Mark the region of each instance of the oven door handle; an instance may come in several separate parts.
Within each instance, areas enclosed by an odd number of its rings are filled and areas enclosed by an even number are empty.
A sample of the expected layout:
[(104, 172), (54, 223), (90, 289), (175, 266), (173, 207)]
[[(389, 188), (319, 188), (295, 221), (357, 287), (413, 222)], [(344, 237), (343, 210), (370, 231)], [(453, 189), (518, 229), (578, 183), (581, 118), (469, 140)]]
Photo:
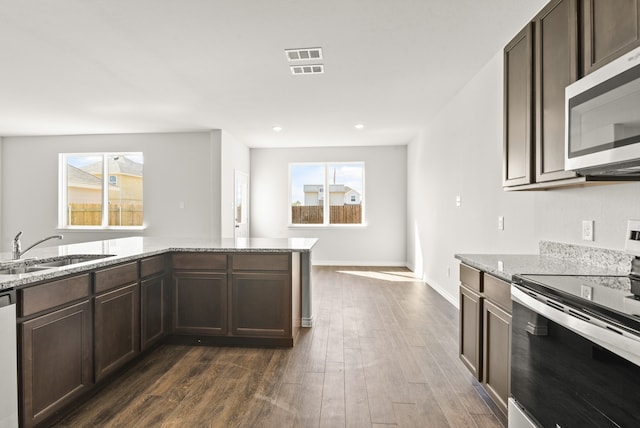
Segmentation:
[[(640, 337), (623, 330), (616, 326), (570, 307), (570, 313), (561, 310), (564, 306), (534, 292), (525, 289), (513, 283), (511, 289), (511, 296), (513, 301), (546, 318), (582, 336), (588, 340), (640, 366)], [(549, 301), (554, 305), (552, 306), (548, 303)], [(569, 307), (564, 310), (569, 311)]]

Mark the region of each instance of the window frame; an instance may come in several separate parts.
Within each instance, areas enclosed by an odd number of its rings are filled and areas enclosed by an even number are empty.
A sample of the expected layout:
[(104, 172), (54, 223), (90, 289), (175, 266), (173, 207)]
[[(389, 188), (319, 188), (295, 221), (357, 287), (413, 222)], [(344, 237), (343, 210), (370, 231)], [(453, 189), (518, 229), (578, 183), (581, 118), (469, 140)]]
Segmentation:
[[(366, 183), (365, 179), (366, 173), (366, 162), (362, 161), (327, 161), (325, 162), (290, 162), (288, 165), (288, 228), (293, 229), (305, 229), (334, 228), (338, 229), (353, 228), (364, 228), (367, 226), (366, 217)], [(362, 169), (362, 188), (360, 201), (362, 218), (360, 223), (330, 223), (330, 210), (331, 198), (325, 193), (323, 200), (323, 224), (303, 223), (292, 223), (292, 217), (293, 194), (292, 189), (292, 170), (294, 166), (307, 165), (320, 165), (324, 167), (324, 179), (320, 192), (329, 186), (330, 175), (328, 169), (332, 165), (342, 165), (345, 164), (359, 164)]]
[[(104, 208), (109, 206), (109, 186), (113, 185), (110, 181), (112, 175), (108, 172), (108, 156), (142, 156), (144, 166), (144, 154), (141, 150), (136, 152), (80, 152), (58, 153), (58, 230), (88, 231), (105, 230), (120, 230), (133, 231), (146, 229), (146, 224), (144, 218), (144, 197), (143, 195), (142, 225), (128, 226), (109, 226), (109, 210)], [(102, 157), (102, 216), (100, 225), (69, 225), (68, 210), (67, 211), (68, 198), (67, 157), (76, 157), (87, 156)], [(144, 172), (142, 178), (144, 190)]]

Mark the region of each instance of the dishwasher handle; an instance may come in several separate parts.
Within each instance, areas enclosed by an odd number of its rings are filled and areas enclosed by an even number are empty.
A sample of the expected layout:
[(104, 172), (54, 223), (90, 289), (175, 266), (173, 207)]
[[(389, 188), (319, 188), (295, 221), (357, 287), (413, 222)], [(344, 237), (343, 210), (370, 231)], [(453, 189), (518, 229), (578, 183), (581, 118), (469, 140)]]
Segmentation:
[(14, 289), (9, 289), (11, 290), (4, 290), (0, 291), (0, 308), (11, 305), (16, 303), (16, 293)]

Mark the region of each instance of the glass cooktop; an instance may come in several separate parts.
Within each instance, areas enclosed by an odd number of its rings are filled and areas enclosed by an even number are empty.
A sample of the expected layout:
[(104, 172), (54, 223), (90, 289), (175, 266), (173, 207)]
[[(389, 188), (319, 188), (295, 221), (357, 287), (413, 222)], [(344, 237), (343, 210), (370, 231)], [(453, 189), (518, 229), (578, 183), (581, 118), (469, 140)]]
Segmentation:
[(640, 298), (634, 296), (631, 291), (632, 281), (628, 276), (590, 276), (556, 275), (523, 274), (525, 275), (514, 275), (513, 282), (524, 287), (538, 292), (563, 304), (577, 308), (598, 317), (623, 325), (640, 333)]

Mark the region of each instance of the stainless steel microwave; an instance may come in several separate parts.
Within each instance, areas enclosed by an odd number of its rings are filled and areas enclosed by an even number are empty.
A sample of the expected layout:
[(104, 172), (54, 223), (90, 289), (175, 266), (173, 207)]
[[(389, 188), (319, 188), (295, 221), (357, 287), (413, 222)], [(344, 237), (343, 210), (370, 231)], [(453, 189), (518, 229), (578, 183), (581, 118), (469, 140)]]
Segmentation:
[(565, 121), (565, 170), (573, 170), (583, 175), (602, 176), (640, 176), (640, 48), (637, 48), (568, 86), (565, 91), (566, 108)]

